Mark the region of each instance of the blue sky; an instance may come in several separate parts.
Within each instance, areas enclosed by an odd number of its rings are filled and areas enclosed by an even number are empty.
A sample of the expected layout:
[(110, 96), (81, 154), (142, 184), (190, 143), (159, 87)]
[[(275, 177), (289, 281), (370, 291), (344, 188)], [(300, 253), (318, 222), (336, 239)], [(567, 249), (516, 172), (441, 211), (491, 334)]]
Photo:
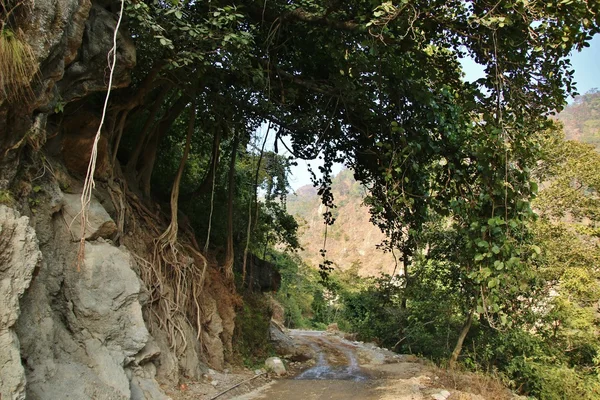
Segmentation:
[[(582, 95), (593, 88), (600, 88), (600, 35), (596, 35), (590, 43), (590, 47), (586, 48), (581, 52), (573, 52), (570, 58), (575, 71), (574, 78), (578, 92)], [(304, 185), (310, 184), (310, 176), (307, 170), (309, 164), (313, 166), (313, 170), (318, 174), (318, 167), (323, 162), (312, 161), (310, 162), (299, 160), (297, 166), (292, 168), (292, 175), (290, 178), (290, 185), (295, 190)], [(474, 62), (470, 60), (466, 60), (462, 63), (466, 75), (466, 79), (470, 81), (474, 80), (482, 76), (482, 68)], [(342, 166), (338, 165), (334, 167), (334, 173), (340, 172)]]
[[(600, 88), (600, 35), (596, 35), (590, 43), (590, 47), (586, 48), (581, 52), (573, 52), (570, 57), (573, 69), (575, 70), (574, 78), (579, 93), (583, 94), (593, 88)], [(461, 63), (466, 74), (465, 78), (469, 81), (473, 81), (483, 76), (483, 68), (471, 59), (464, 59)]]
[(600, 88), (600, 35), (596, 35), (590, 43), (590, 47), (586, 48), (581, 52), (572, 54), (571, 59), (572, 64), (575, 70), (575, 80), (577, 84), (578, 93), (583, 94), (593, 88)]

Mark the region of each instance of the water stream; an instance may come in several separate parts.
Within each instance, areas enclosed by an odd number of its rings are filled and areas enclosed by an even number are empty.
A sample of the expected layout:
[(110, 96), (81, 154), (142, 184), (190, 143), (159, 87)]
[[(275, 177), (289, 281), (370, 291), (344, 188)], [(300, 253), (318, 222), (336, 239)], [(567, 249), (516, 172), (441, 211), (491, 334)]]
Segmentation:
[[(355, 352), (350, 349), (333, 342), (323, 337), (323, 332), (309, 331), (298, 332), (294, 335), (300, 338), (304, 336), (319, 337), (319, 342), (324, 343), (323, 347), (319, 346), (314, 340), (306, 340), (306, 343), (315, 351), (316, 357), (316, 365), (304, 371), (295, 378), (297, 380), (339, 380), (364, 381), (368, 379), (367, 375), (361, 371)], [(330, 347), (342, 353), (347, 360), (347, 365), (336, 366), (330, 364), (326, 356), (324, 347)]]

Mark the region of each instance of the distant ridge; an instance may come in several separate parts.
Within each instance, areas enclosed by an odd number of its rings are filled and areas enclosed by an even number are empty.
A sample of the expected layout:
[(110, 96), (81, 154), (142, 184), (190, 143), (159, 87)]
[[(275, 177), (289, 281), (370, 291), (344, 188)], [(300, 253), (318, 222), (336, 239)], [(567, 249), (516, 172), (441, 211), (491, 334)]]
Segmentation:
[[(393, 274), (395, 263), (393, 256), (376, 247), (386, 238), (369, 220), (370, 216), (368, 208), (363, 205), (365, 190), (359, 183), (355, 181), (350, 170), (343, 170), (333, 179), (332, 186), (336, 207), (332, 212), (336, 219), (335, 225), (327, 227), (327, 258), (333, 262), (335, 268), (345, 270), (353, 266), (358, 266), (358, 273), (363, 276), (378, 276), (382, 273)], [(288, 197), (288, 210), (297, 220), (300, 226), (299, 233), (302, 248), (301, 255), (304, 260), (316, 268), (323, 261), (319, 251), (323, 246), (325, 227), (322, 215), (325, 211), (315, 188), (309, 184), (298, 189)]]
[(557, 119), (563, 123), (566, 138), (570, 140), (574, 140), (593, 145), (600, 150), (600, 91), (593, 89), (587, 93), (576, 97), (573, 103), (567, 106), (562, 112), (558, 114)]

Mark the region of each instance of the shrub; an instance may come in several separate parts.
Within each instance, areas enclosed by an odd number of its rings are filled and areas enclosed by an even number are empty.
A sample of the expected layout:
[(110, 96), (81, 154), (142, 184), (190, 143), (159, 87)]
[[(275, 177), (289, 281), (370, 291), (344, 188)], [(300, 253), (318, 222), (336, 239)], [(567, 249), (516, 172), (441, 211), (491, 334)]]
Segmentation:
[(252, 294), (246, 296), (241, 310), (236, 314), (236, 324), (234, 334), (234, 351), (241, 357), (247, 366), (255, 366), (259, 364), (273, 352), (269, 340), (269, 329), (272, 312), (270, 308), (268, 299), (264, 296), (260, 294)]

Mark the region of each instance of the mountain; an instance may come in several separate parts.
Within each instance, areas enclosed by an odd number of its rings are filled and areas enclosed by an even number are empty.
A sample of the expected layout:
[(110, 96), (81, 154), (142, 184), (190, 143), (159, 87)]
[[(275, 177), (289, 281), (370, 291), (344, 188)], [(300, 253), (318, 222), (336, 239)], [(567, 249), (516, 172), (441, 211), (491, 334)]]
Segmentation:
[(566, 107), (556, 118), (563, 123), (566, 138), (594, 145), (598, 149), (600, 149), (600, 91), (597, 89), (593, 89), (587, 93), (576, 97), (573, 103)]
[[(358, 266), (359, 274), (363, 276), (377, 276), (383, 273), (392, 274), (395, 267), (394, 256), (376, 247), (386, 238), (369, 220), (370, 216), (368, 208), (362, 204), (365, 190), (359, 183), (355, 181), (350, 170), (343, 170), (333, 179), (332, 186), (336, 207), (332, 212), (336, 219), (334, 225), (327, 227), (327, 238), (325, 247), (327, 251), (327, 259), (334, 263), (334, 267), (345, 270), (353, 266)], [(294, 215), (300, 226), (299, 232), (300, 240), (303, 249), (300, 253), (303, 259), (316, 268), (323, 260), (320, 253), (324, 243), (325, 229), (323, 214), (326, 210), (322, 204), (315, 188), (308, 184), (300, 188), (293, 194), (288, 197), (288, 210), (290, 214)]]

